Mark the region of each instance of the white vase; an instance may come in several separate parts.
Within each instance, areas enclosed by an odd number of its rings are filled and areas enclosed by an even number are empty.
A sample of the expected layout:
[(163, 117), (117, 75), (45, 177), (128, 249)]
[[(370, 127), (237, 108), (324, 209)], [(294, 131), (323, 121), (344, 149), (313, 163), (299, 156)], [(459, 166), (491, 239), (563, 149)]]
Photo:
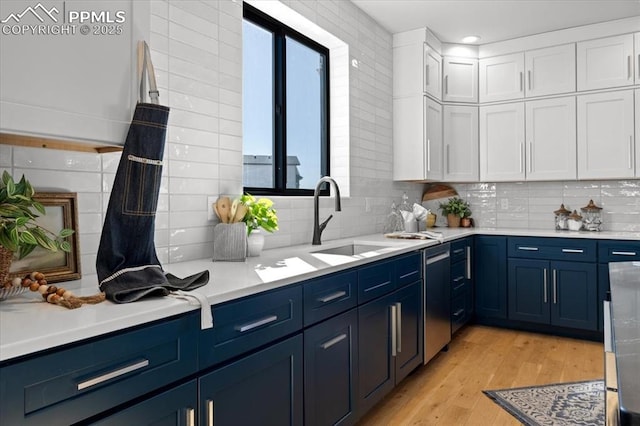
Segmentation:
[(255, 257), (260, 255), (262, 250), (264, 246), (264, 234), (259, 230), (254, 230), (248, 235), (247, 242), (247, 255), (250, 257)]

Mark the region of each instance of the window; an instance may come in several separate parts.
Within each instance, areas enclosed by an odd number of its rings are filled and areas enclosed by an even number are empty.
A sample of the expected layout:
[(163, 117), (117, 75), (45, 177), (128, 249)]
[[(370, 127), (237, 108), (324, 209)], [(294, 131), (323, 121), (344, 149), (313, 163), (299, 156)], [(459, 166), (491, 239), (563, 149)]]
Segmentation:
[(329, 175), (329, 50), (245, 3), (244, 7), (243, 38), (243, 181), (245, 191), (257, 194), (286, 195), (311, 195), (320, 176)]

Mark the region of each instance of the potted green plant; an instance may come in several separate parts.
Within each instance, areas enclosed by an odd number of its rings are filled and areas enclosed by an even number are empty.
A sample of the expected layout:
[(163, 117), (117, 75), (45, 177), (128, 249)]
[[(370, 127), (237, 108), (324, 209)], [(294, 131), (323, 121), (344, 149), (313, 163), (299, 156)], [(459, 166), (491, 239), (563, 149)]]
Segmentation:
[(9, 275), (9, 270), (13, 257), (17, 254), (20, 259), (28, 255), (38, 246), (50, 251), (61, 250), (65, 252), (71, 252), (71, 243), (66, 239), (75, 232), (70, 229), (63, 229), (56, 233), (41, 226), (35, 220), (40, 216), (46, 214), (44, 206), (33, 198), (35, 192), (32, 186), (24, 176), (16, 183), (13, 178), (8, 172), (4, 170), (0, 184), (0, 286), (5, 282)]
[(447, 218), (448, 226), (451, 227), (459, 227), (462, 218), (469, 217), (471, 214), (469, 203), (465, 201), (458, 197), (448, 198), (448, 201), (445, 203), (440, 203), (439, 207), (442, 212)]
[(271, 233), (278, 230), (278, 222), (277, 213), (273, 206), (273, 201), (267, 198), (261, 198), (257, 199), (251, 194), (246, 193), (238, 199), (246, 208), (246, 212), (242, 221), (247, 225), (247, 232), (248, 256), (258, 256), (262, 250), (264, 243), (264, 235), (260, 233), (260, 228)]

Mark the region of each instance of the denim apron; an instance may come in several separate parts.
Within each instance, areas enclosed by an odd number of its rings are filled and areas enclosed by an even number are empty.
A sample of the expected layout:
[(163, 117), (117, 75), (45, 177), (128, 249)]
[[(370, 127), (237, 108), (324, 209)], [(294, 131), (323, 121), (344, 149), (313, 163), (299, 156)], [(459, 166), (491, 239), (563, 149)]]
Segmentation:
[[(97, 255), (96, 266), (100, 290), (105, 292), (107, 298), (118, 303), (132, 302), (146, 296), (165, 296), (174, 290), (190, 290), (206, 284), (210, 278), (207, 270), (183, 279), (165, 273), (157, 257), (154, 240), (155, 220), (162, 172), (164, 147), (169, 108), (158, 104), (158, 93), (148, 47), (144, 41), (138, 46), (138, 74), (141, 92), (128, 133), (111, 192)], [(149, 80), (149, 92), (151, 103), (144, 103), (144, 78), (145, 70)]]

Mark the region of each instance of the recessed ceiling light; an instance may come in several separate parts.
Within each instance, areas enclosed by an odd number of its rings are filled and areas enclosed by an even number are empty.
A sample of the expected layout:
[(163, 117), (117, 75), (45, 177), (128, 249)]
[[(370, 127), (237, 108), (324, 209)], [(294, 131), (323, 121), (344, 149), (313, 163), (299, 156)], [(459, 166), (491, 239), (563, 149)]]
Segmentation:
[(478, 36), (467, 36), (462, 39), (462, 41), (463, 43), (470, 44), (474, 43), (480, 40), (480, 37)]

